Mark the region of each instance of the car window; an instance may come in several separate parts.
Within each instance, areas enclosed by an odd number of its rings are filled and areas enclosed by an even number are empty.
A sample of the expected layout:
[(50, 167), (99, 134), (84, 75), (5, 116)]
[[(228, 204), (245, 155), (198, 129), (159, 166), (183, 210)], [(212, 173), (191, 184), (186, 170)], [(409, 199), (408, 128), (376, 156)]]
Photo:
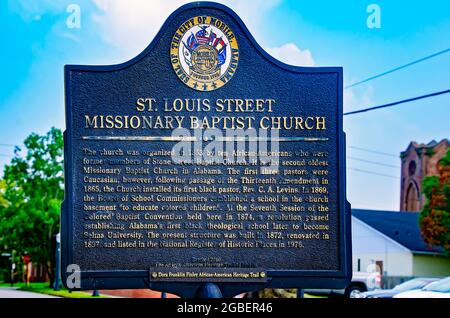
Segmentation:
[(448, 277), (446, 278), (432, 283), (423, 288), (423, 290), (429, 291), (440, 292), (446, 292), (450, 293), (450, 277)]

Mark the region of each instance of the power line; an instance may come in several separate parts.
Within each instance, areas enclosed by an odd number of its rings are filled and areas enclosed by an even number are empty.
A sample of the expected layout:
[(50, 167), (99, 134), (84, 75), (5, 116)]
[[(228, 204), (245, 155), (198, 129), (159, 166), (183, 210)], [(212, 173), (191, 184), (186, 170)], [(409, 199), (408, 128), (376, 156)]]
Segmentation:
[(381, 176), (388, 177), (396, 179), (400, 179), (400, 177), (391, 175), (384, 174), (376, 172), (366, 170), (355, 168), (349, 167), (348, 169), (359, 172), (369, 174)]
[(376, 150), (369, 149), (360, 147), (352, 146), (347, 146), (350, 148), (362, 151), (378, 154), (392, 157), (399, 158), (399, 156), (394, 154), (383, 152)]
[(0, 154), (1, 157), (14, 157), (12, 155), (2, 154)]
[(450, 88), (449, 90), (446, 90), (433, 93), (406, 99), (391, 103), (375, 106), (358, 110), (345, 113), (342, 115), (349, 115), (366, 112), (377, 109), (383, 108), (390, 107), (400, 104), (414, 101), (439, 95), (446, 94), (450, 92)]
[(356, 86), (358, 85), (369, 81), (386, 75), (394, 72), (407, 67), (421, 62), (432, 58), (450, 51), (450, 48), (443, 50), (424, 57), (406, 64), (373, 76), (355, 83), (346, 86), (345, 89)]
[(11, 144), (0, 143), (0, 146), (9, 147), (15, 147), (15, 145)]
[(355, 160), (357, 161), (369, 163), (377, 165), (382, 166), (388, 167), (395, 168), (399, 169), (400, 167), (399, 166), (387, 164), (374, 161), (364, 159), (348, 156), (346, 157), (349, 159)]

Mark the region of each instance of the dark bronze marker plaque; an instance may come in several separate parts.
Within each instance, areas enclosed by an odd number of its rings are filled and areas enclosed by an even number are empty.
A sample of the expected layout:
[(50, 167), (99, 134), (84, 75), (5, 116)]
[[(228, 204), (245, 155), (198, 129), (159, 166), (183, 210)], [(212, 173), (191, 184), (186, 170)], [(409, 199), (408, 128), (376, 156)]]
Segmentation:
[(67, 65), (65, 69), (66, 111), (65, 156), (66, 195), (62, 210), (62, 252), (64, 280), (71, 274), (64, 270), (70, 264), (79, 265), (82, 289), (135, 288), (151, 288), (191, 297), (204, 282), (217, 283), (225, 296), (266, 287), (344, 288), (351, 278), (350, 211), (345, 194), (345, 138), (342, 128), (342, 67), (294, 67), (277, 61), (260, 48), (237, 15), (226, 7), (213, 3), (193, 3), (181, 7), (169, 17), (151, 44), (138, 56), (123, 64), (108, 66)]

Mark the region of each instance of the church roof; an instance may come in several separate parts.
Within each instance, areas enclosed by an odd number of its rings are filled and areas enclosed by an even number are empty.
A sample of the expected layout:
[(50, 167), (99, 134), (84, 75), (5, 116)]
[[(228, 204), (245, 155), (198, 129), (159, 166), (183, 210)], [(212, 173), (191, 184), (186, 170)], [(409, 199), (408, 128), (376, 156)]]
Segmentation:
[(419, 225), (419, 212), (403, 212), (374, 210), (352, 209), (352, 215), (381, 233), (415, 253), (426, 253), (441, 254), (444, 250), (441, 248), (434, 247), (432, 248), (428, 247), (421, 237)]
[(437, 140), (432, 140), (426, 144), (424, 143), (419, 143), (415, 141), (411, 141), (405, 151), (402, 151), (401, 154), (404, 154), (408, 152), (412, 149), (425, 148), (433, 148), (442, 143), (444, 143), (450, 146), (450, 142), (448, 138), (445, 138), (438, 142), (435, 141)]

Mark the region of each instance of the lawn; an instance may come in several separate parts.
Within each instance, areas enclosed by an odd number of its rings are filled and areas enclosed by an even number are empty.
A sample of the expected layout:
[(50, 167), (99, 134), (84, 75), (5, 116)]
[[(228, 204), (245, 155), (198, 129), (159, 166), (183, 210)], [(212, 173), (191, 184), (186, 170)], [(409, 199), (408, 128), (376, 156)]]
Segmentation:
[[(53, 290), (53, 288), (50, 288), (48, 283), (31, 283), (27, 286), (24, 282), (14, 283), (14, 286), (21, 290), (39, 293), (56, 296), (67, 298), (110, 298), (102, 295), (98, 297), (92, 297), (90, 292), (85, 292), (75, 291), (71, 292), (63, 287), (58, 291)], [(322, 295), (320, 296), (316, 295), (312, 295), (305, 293), (303, 298), (328, 298)], [(9, 283), (0, 283), (0, 287), (10, 287)], [(293, 295), (289, 298), (295, 298), (295, 295)]]
[[(56, 291), (49, 287), (49, 283), (45, 282), (31, 283), (27, 286), (24, 282), (14, 283), (14, 287), (18, 287), (18, 290), (28, 291), (38, 293), (56, 296), (67, 298), (107, 298), (106, 296), (92, 297), (91, 293), (85, 292), (73, 291), (71, 292), (63, 287), (60, 288), (60, 290)], [(0, 283), (0, 287), (10, 287), (10, 283)]]

